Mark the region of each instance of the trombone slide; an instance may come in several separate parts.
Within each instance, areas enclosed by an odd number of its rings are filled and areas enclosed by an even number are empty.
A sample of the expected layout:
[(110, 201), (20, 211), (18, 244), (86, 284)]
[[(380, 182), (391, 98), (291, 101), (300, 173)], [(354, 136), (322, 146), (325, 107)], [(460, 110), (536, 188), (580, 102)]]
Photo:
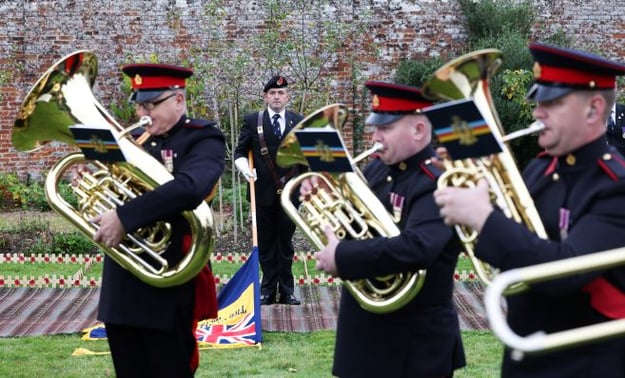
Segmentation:
[(512, 349), (512, 359), (521, 360), (525, 354), (544, 352), (591, 342), (603, 340), (625, 334), (625, 319), (618, 319), (549, 334), (539, 332), (523, 337), (515, 333), (509, 326), (501, 306), (502, 295), (509, 286), (522, 282), (528, 284), (555, 279), (569, 275), (588, 272), (595, 270), (611, 268), (625, 263), (625, 247), (614, 249), (526, 267), (508, 270), (496, 276), (486, 290), (484, 300), (487, 315), (491, 328), (496, 336), (507, 346)]

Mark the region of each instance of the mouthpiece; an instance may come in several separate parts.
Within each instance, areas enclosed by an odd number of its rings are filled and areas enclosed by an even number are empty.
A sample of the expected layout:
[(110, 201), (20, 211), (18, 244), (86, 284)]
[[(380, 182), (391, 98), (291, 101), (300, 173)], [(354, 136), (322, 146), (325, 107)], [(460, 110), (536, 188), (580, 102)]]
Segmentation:
[(354, 158), (354, 163), (356, 164), (372, 154), (383, 149), (383, 145), (380, 143), (376, 142), (373, 146), (363, 152)]
[(151, 117), (147, 116), (142, 116), (137, 122), (131, 125), (124, 129), (123, 130), (120, 134), (120, 136), (123, 136), (128, 135), (133, 131), (137, 129), (145, 126), (150, 127), (148, 126), (152, 125), (152, 121)]
[(130, 127), (134, 128), (135, 126), (137, 127), (150, 126), (152, 125), (152, 121), (151, 117), (147, 116), (142, 116), (139, 121), (135, 124)]
[(518, 130), (507, 135), (502, 137), (502, 142), (507, 142), (517, 138), (523, 136), (541, 131), (546, 126), (540, 121), (534, 121), (531, 125), (524, 129)]

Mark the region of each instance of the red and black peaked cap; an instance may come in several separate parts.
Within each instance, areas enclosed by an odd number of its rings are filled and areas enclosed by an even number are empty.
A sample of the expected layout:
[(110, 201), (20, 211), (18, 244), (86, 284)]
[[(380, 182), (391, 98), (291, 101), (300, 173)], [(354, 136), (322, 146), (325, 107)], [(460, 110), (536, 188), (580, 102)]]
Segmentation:
[(534, 61), (533, 73), (535, 82), (526, 95), (527, 99), (541, 102), (554, 100), (576, 90), (597, 90), (614, 89), (616, 85), (616, 76), (625, 75), (625, 65), (604, 58), (590, 53), (576, 50), (536, 43), (532, 43), (528, 46)]
[(142, 63), (140, 64), (133, 64), (125, 65), (122, 70), (131, 80), (131, 84), (133, 91), (129, 101), (138, 103), (147, 102), (159, 96), (163, 91), (182, 88), (186, 87), (186, 79), (194, 74), (192, 69), (173, 65), (162, 64)]
[(367, 81), (365, 85), (371, 93), (371, 111), (365, 123), (369, 125), (385, 125), (395, 121), (405, 115), (417, 113), (422, 109), (432, 105), (432, 102), (424, 97), (420, 88), (392, 83), (375, 81)]

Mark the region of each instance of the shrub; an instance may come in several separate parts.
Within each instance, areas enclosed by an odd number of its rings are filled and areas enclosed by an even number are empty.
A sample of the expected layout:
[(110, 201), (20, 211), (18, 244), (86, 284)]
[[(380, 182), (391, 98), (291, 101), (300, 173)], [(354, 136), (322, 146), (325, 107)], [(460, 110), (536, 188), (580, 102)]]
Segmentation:
[(50, 210), (45, 197), (43, 186), (41, 183), (33, 182), (23, 182), (14, 174), (4, 173), (0, 175), (0, 210), (24, 210), (28, 209), (35, 210)]
[(52, 247), (52, 252), (56, 254), (88, 254), (97, 253), (98, 247), (94, 245), (92, 241), (79, 232), (71, 232), (67, 233), (58, 233), (53, 236)]

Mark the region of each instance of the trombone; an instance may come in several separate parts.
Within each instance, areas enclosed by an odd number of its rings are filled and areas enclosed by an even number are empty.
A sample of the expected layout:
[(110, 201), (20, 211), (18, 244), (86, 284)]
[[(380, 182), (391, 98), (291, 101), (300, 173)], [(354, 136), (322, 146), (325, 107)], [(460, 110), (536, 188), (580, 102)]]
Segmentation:
[(499, 274), (492, 280), (490, 285), (486, 288), (484, 302), (490, 326), (495, 335), (507, 346), (512, 350), (511, 358), (515, 360), (522, 360), (526, 354), (533, 354), (605, 340), (625, 334), (625, 319), (618, 319), (548, 334), (541, 331), (524, 337), (517, 334), (507, 324), (504, 312), (501, 305), (502, 298), (509, 287), (522, 282), (526, 284), (541, 282), (570, 275), (611, 268), (625, 263), (625, 247), (609, 250), (521, 268), (512, 269)]

